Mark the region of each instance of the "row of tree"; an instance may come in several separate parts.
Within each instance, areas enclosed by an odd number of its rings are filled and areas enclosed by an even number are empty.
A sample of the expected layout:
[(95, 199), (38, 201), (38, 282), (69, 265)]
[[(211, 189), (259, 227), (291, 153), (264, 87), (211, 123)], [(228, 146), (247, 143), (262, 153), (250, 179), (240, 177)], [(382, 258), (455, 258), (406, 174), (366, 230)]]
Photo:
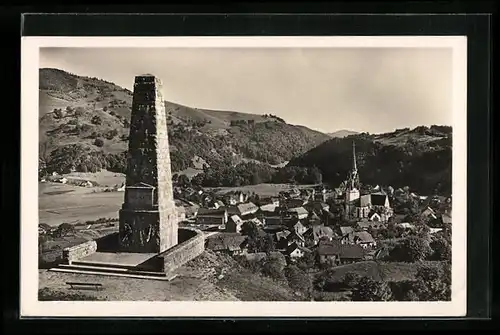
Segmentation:
[(250, 162), (246, 162), (233, 166), (218, 165), (205, 169), (205, 171), (193, 177), (191, 181), (193, 185), (208, 187), (231, 187), (249, 185), (253, 185), (263, 183), (285, 183), (308, 184), (318, 184), (322, 182), (322, 175), (318, 168), (314, 167), (310, 168), (304, 167), (292, 167), (274, 168), (266, 164), (262, 164)]

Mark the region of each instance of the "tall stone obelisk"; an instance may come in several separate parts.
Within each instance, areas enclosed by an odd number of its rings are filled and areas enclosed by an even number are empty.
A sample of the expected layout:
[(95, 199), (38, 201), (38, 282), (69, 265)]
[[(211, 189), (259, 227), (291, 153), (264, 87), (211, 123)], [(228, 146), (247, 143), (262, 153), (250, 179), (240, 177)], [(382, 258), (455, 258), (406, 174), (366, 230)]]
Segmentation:
[(119, 213), (119, 230), (120, 248), (122, 252), (147, 253), (160, 253), (178, 244), (178, 226), (177, 215), (173, 197), (171, 168), (167, 130), (167, 116), (161, 91), (161, 80), (150, 74), (135, 77), (129, 140), (125, 193), (125, 200)]

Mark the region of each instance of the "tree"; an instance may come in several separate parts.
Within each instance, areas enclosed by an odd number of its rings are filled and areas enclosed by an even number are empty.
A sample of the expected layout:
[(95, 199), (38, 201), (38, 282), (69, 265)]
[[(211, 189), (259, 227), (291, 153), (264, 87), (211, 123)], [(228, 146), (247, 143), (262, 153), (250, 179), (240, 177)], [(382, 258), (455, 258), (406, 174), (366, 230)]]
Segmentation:
[(387, 283), (373, 280), (371, 277), (366, 276), (361, 278), (357, 284), (353, 289), (352, 296), (352, 301), (390, 301), (392, 297), (392, 293), (390, 288)]
[(451, 254), (452, 250), (451, 245), (446, 239), (446, 238), (442, 236), (437, 236), (430, 244), (430, 246), (433, 251), (431, 258), (433, 260), (444, 260), (451, 261)]
[(67, 236), (68, 235), (73, 234), (75, 231), (75, 227), (72, 225), (68, 223), (62, 223), (54, 230), (53, 235), (54, 237), (58, 237), (58, 238)]
[(78, 117), (78, 116), (82, 116), (84, 114), (85, 110), (83, 107), (79, 106), (74, 109), (74, 115)]
[(103, 147), (104, 143), (104, 141), (100, 138), (96, 138), (94, 142), (94, 145), (98, 147)]
[(416, 279), (413, 290), (418, 297), (418, 301), (447, 301), (451, 300), (451, 265), (447, 263), (442, 266), (428, 265), (421, 266), (417, 272)]
[(92, 117), (91, 122), (93, 124), (97, 125), (101, 125), (102, 123), (102, 118), (98, 115), (96, 115)]
[(362, 278), (362, 276), (356, 273), (352, 272), (349, 272), (345, 274), (343, 278), (343, 283), (347, 286), (351, 288), (355, 288), (359, 283)]
[(274, 279), (282, 280), (286, 278), (285, 277), (283, 271), (284, 266), (283, 265), (281, 261), (276, 258), (272, 258), (265, 260), (262, 266), (262, 273), (265, 275)]
[(287, 280), (289, 286), (294, 290), (302, 292), (306, 297), (310, 297), (312, 290), (312, 282), (310, 277), (303, 271), (294, 265), (288, 265), (284, 270), (285, 276)]
[(391, 251), (389, 256), (393, 261), (412, 262), (420, 261), (425, 259), (433, 252), (427, 240), (415, 236), (411, 236), (404, 239)]

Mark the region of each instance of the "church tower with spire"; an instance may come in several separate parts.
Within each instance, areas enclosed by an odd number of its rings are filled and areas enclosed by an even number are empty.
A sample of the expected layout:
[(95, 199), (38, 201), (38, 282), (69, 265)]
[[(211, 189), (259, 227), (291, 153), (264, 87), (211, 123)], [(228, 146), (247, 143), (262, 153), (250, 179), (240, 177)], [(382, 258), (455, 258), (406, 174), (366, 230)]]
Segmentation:
[(359, 177), (357, 168), (357, 164), (355, 147), (355, 143), (353, 141), (352, 148), (352, 169), (350, 173), (346, 183), (345, 196), (345, 213), (346, 219), (349, 219), (351, 216), (355, 201), (360, 198), (359, 183)]

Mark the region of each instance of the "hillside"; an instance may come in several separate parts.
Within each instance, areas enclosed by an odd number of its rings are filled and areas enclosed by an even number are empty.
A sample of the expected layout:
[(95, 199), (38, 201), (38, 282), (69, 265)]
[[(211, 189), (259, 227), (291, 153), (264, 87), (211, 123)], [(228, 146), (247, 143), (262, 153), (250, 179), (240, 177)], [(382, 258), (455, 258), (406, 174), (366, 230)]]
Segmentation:
[(331, 137), (336, 138), (341, 138), (346, 137), (352, 135), (358, 134), (359, 133), (354, 131), (348, 130), (340, 130), (327, 134)]
[[(56, 156), (58, 162), (64, 162), (64, 169), (76, 168), (76, 170), (92, 171), (99, 168), (108, 168), (120, 172), (124, 159), (123, 153), (127, 148), (127, 140), (132, 101), (132, 92), (102, 79), (77, 76), (58, 69), (40, 69), (39, 86), (40, 134), (40, 162), (57, 170), (62, 170), (49, 162)], [(175, 172), (191, 168), (201, 168), (195, 163), (201, 159), (208, 165), (224, 163), (232, 165), (250, 160), (272, 164), (284, 163), (329, 139), (328, 135), (300, 126), (289, 125), (284, 120), (272, 115), (260, 115), (241, 113), (230, 111), (218, 111), (193, 108), (165, 101), (168, 118), (172, 165)], [(90, 156), (92, 163), (87, 163)]]
[(399, 129), (394, 132), (376, 135), (363, 134), (353, 135), (343, 138), (334, 138), (291, 160), (287, 166), (316, 166), (322, 171), (324, 180), (337, 186), (345, 179), (352, 166), (352, 143), (355, 141), (359, 174), (361, 183), (376, 185), (390, 185), (394, 187), (408, 186), (417, 192), (430, 193), (436, 192), (451, 195), (452, 142), (452, 128), (445, 126), (431, 126), (430, 128), (423, 127)]

